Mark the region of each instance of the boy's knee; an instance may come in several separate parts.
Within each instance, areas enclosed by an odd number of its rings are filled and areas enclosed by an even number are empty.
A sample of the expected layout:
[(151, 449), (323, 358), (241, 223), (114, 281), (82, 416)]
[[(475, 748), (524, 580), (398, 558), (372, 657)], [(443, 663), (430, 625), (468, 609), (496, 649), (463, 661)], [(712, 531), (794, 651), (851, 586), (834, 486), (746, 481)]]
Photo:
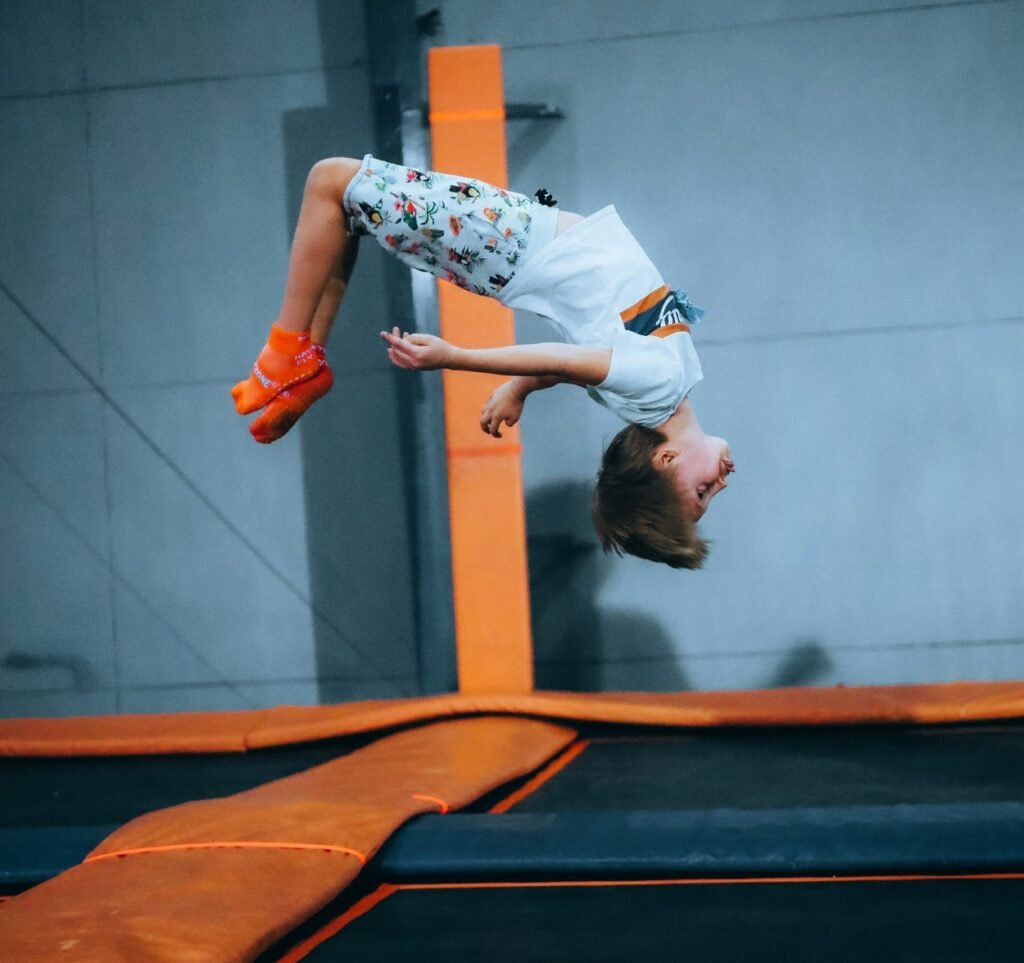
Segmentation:
[(361, 166), (361, 160), (345, 157), (333, 157), (320, 160), (314, 164), (309, 173), (306, 184), (306, 190), (330, 197), (340, 203), (346, 188)]

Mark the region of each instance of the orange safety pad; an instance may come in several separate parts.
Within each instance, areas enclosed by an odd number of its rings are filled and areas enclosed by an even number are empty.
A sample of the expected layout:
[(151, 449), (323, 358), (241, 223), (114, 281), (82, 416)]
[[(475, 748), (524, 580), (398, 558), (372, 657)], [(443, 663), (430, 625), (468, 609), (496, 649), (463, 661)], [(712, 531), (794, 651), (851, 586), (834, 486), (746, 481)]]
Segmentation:
[(459, 808), (503, 784), (538, 768), (576, 738), (573, 730), (537, 720), (489, 717), (446, 721), (389, 736), (347, 756), (233, 796), (184, 804), (138, 817), (110, 836), (80, 865), (6, 902), (0, 912), (0, 944), (5, 958), (25, 963), (63, 958), (86, 961), (249, 961), (333, 899), (359, 872), (363, 864), (401, 824), (419, 813)]
[(0, 755), (25, 756), (120, 755), (177, 752), (239, 751), (292, 744), (418, 724), (431, 720), (483, 713), (528, 716), (569, 721), (677, 727), (948, 723), (1024, 717), (1024, 681), (861, 687), (799, 687), (765, 690), (661, 693), (581, 693), (537, 692), (525, 695), (468, 696), (455, 694), (398, 700), (381, 700), (319, 706), (289, 706), (245, 712), (187, 713), (172, 715), (0, 720)]
[(500, 187), (507, 186), (504, 94), (500, 45), (495, 45), (434, 47), (428, 51), (427, 60), (432, 163), (435, 169), (480, 178)]
[[(446, 370), (443, 377), (448, 459), (453, 590), (459, 690), (464, 694), (529, 693), (534, 686), (524, 511), (518, 427), (503, 430), (501, 440), (482, 433), (478, 418), (487, 399), (504, 377)], [(433, 168), (507, 186), (504, 105), (500, 46), (433, 48), (428, 55), (429, 101)], [(450, 284), (438, 282), (440, 328), (443, 338), (461, 346), (483, 348), (512, 344), (515, 340), (513, 314), (494, 300), (473, 295)]]
[(24, 718), (0, 719), (0, 755), (60, 756), (243, 752), (249, 747), (247, 734), (261, 729), (267, 710), (229, 710), (210, 712), (193, 712), (53, 718)]

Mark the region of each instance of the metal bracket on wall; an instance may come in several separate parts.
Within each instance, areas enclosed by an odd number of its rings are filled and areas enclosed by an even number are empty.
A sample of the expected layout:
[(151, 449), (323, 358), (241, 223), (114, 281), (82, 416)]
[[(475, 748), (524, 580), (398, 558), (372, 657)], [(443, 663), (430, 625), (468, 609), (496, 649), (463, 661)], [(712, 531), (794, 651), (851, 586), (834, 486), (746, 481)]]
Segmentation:
[[(505, 108), (505, 121), (522, 120), (559, 120), (564, 119), (566, 115), (559, 106), (548, 103), (506, 103)], [(429, 110), (427, 105), (423, 104), (420, 108), (423, 127), (429, 127)]]

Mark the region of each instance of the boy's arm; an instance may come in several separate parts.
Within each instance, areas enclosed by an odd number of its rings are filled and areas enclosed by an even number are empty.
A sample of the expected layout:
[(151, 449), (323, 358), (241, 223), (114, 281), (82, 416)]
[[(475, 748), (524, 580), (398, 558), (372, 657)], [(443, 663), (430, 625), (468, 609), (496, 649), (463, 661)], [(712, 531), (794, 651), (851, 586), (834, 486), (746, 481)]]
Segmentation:
[(480, 426), (483, 431), (497, 438), (502, 438), (501, 429), (502, 425), (514, 426), (520, 420), (527, 396), (535, 391), (549, 388), (563, 381), (559, 376), (553, 375), (536, 376), (532, 375), (518, 375), (499, 386), (491, 395), (485, 404), (480, 416)]
[(389, 346), (388, 357), (396, 366), (418, 370), (428, 370), (442, 368), (529, 377), (544, 380), (531, 383), (536, 387), (547, 387), (560, 381), (572, 382), (583, 385), (598, 385), (607, 378), (612, 350), (556, 342), (481, 349), (460, 348), (429, 334), (400, 334), (397, 328), (390, 333), (381, 331), (381, 336)]
[(519, 375), (511, 379), (512, 390), (524, 398), (535, 391), (549, 388), (561, 383), (567, 383), (566, 380), (556, 375)]

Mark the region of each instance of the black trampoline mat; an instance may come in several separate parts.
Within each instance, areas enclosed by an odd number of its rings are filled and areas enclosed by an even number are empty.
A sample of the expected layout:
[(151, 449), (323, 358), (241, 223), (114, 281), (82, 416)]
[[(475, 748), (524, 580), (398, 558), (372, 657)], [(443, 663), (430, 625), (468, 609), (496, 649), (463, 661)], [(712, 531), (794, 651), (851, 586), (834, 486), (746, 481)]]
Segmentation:
[(1024, 726), (1012, 723), (957, 727), (848, 727), (710, 730), (595, 738), (572, 763), (513, 808), (523, 812), (739, 808), (775, 808), (913, 803), (917, 804), (1024, 801)]
[[(1000, 723), (954, 727), (861, 727), (650, 730), (597, 737), (574, 762), (514, 808), (519, 812), (551, 812), (567, 810), (753, 808), (871, 804), (1024, 800), (1024, 724)], [(120, 824), (142, 813), (193, 800), (230, 795), (339, 757), (381, 736), (376, 734), (241, 753), (156, 755), (123, 757), (0, 758), (0, 783), (4, 791), (0, 828)], [(505, 789), (483, 801), (488, 804), (507, 793)]]
[(1018, 959), (1024, 932), (1024, 880), (959, 879), (886, 882), (828, 882), (716, 884), (517, 888), (403, 889), (386, 899), (305, 957), (311, 963), (334, 961), (407, 961), (435, 963), (596, 963), (630, 961), (692, 961), (700, 963), (857, 961), (884, 961), (888, 963), (980, 963)]

